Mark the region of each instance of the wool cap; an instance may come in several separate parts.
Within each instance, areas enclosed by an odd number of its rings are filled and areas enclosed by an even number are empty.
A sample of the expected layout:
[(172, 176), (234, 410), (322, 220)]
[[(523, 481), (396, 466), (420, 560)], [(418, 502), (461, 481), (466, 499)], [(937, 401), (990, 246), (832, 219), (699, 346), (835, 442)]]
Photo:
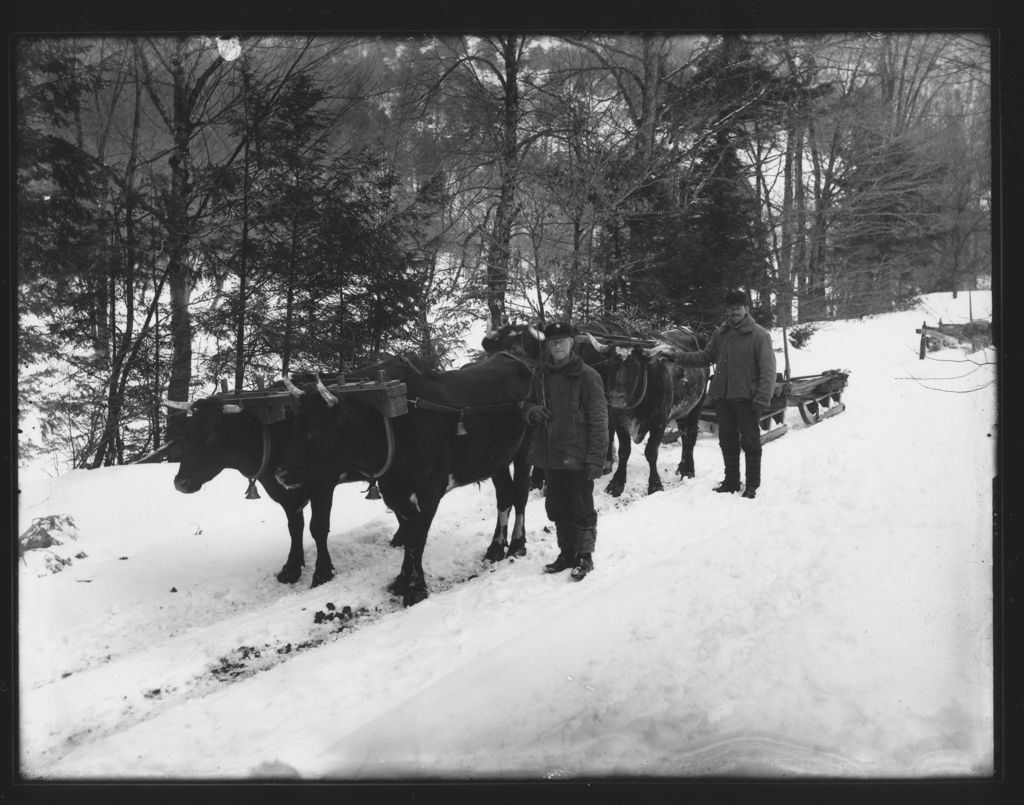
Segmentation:
[(544, 329), (544, 333), (545, 339), (549, 340), (555, 338), (572, 338), (575, 334), (575, 330), (569, 322), (563, 321), (549, 323)]
[(725, 295), (724, 299), (726, 307), (739, 305), (749, 306), (749, 301), (746, 293), (740, 290), (730, 290)]

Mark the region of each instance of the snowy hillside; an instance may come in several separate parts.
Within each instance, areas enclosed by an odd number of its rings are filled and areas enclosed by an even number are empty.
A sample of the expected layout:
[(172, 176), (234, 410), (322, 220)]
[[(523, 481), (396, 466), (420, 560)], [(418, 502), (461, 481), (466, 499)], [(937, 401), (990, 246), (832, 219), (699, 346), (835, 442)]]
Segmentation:
[[(942, 349), (919, 361), (917, 326), (967, 320), (968, 296), (929, 295), (918, 310), (822, 325), (804, 349), (790, 351), (793, 376), (849, 368), (845, 413), (808, 427), (788, 408), (789, 433), (764, 447), (764, 481), (755, 501), (711, 492), (723, 473), (716, 438), (704, 433), (695, 448), (696, 479), (675, 478), (679, 444), (663, 445), (659, 466), (667, 491), (648, 497), (641, 453), (634, 450), (626, 493), (616, 500), (600, 492), (596, 570), (581, 583), (540, 572), (557, 552), (538, 491), (530, 494), (527, 557), (490, 566), (482, 560), (494, 523), (491, 486), (458, 488), (443, 500), (423, 557), (432, 596), (407, 611), (384, 588), (400, 569), (401, 552), (388, 546), (396, 522), (380, 501), (365, 500), (363, 483), (337, 487), (329, 543), (338, 575), (331, 583), (310, 590), (314, 550), (307, 533), (304, 577), (292, 587), (274, 580), (289, 548), (284, 515), (270, 499), (246, 500), (244, 477), (227, 471), (192, 496), (173, 489), (174, 464), (77, 471), (23, 485), (18, 530), (39, 540), (60, 543), (25, 551), (18, 568), (21, 771), (36, 779), (553, 779), (611, 776), (985, 777), (993, 771), (992, 498), (997, 433), (995, 350)], [(975, 319), (990, 315), (989, 293), (975, 291), (970, 300)]]

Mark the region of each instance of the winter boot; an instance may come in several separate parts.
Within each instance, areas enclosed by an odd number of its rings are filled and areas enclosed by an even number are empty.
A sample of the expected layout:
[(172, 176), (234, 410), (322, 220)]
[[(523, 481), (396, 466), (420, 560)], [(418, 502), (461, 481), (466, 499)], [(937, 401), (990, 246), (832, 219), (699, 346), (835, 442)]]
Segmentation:
[(722, 448), (723, 457), (725, 469), (725, 478), (713, 491), (720, 493), (731, 493), (740, 491), (740, 482), (739, 463), (740, 449), (738, 448)]
[(579, 581), (586, 577), (586, 575), (594, 569), (594, 564), (590, 553), (581, 553), (577, 556), (575, 565), (571, 572), (571, 576), (574, 581)]
[(544, 566), (544, 572), (549, 573), (556, 573), (573, 567), (576, 563), (576, 556), (570, 552), (561, 552), (554, 561)]
[(761, 464), (761, 459), (762, 455), (760, 449), (756, 452), (745, 452), (746, 483), (743, 497), (753, 499), (756, 495), (756, 490), (760, 487)]
[(557, 573), (574, 566), (576, 560), (575, 531), (569, 523), (556, 523), (556, 537), (559, 550), (559, 554), (554, 561), (544, 566), (544, 572), (549, 573)]

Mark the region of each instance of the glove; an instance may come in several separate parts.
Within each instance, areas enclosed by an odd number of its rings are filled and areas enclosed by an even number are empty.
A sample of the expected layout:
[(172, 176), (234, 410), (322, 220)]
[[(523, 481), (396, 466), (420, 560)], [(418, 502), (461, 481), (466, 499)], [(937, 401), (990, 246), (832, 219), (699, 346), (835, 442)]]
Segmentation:
[(765, 409), (765, 406), (754, 401), (751, 405), (752, 410), (755, 416), (760, 419)]
[(548, 408), (542, 405), (535, 405), (527, 410), (526, 415), (527, 422), (531, 424), (537, 424), (549, 422), (551, 414)]
[(602, 464), (587, 464), (586, 471), (588, 480), (595, 480), (604, 474), (604, 469)]

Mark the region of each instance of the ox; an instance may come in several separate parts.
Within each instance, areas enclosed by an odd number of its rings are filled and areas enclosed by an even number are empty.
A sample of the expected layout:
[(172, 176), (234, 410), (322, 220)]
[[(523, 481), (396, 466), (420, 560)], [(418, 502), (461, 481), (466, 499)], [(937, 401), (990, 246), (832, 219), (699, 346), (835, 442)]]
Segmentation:
[[(335, 573), (327, 546), (334, 487), (343, 480), (361, 480), (357, 477), (341, 479), (336, 475), (289, 488), (280, 485), (275, 476), (275, 469), (284, 459), (293, 431), (291, 416), (271, 423), (244, 407), (211, 397), (190, 402), (165, 401), (163, 405), (190, 413), (185, 421), (181, 443), (182, 450), (179, 468), (174, 480), (175, 488), (184, 493), (197, 492), (224, 469), (234, 469), (261, 485), (268, 496), (282, 507), (287, 518), (290, 546), (286, 561), (276, 578), (283, 583), (294, 583), (299, 579), (304, 562), (303, 539), (305, 505), (310, 505), (310, 529), (317, 551), (312, 583), (315, 587), (331, 579)], [(418, 371), (404, 358), (389, 358), (358, 371), (372, 372), (385, 371), (394, 379), (401, 379)], [(287, 380), (281, 387), (291, 386), (293, 395), (298, 389)]]
[(670, 359), (675, 351), (692, 351), (699, 348), (698, 338), (688, 328), (676, 328), (661, 332), (654, 339), (656, 346), (617, 346), (600, 342), (588, 333), (584, 335), (593, 351), (605, 359), (592, 361), (604, 380), (612, 420), (618, 443), (618, 466), (605, 491), (613, 496), (620, 496), (624, 488), (632, 441), (639, 444), (647, 437), (644, 453), (649, 465), (648, 494), (663, 490), (663, 485), (657, 467), (657, 458), (667, 424), (675, 419), (681, 435), (682, 457), (677, 470), (679, 476), (692, 478), (695, 474), (693, 452), (697, 437), (700, 412), (705, 398), (708, 376), (707, 369), (683, 368)]
[(276, 478), (286, 487), (321, 482), (347, 472), (376, 476), (384, 501), (398, 518), (399, 528), (394, 540), (405, 549), (401, 572), (387, 588), (410, 606), (429, 596), (421, 560), (430, 527), (442, 497), (453, 488), (492, 478), (507, 469), (519, 452), (526, 430), (521, 407), (528, 394), (532, 371), (527, 362), (503, 350), (459, 370), (407, 377), (408, 413), (390, 419), (356, 396), (335, 395), (318, 383), (319, 394), (306, 394), (301, 398), (292, 439)]
[[(613, 373), (615, 359), (619, 353), (609, 351), (604, 344), (597, 342), (590, 334), (596, 334), (614, 339), (634, 341), (645, 338), (639, 331), (628, 329), (608, 317), (601, 317), (584, 325), (579, 329), (583, 332), (575, 337), (575, 349), (583, 361), (596, 370), (601, 376), (607, 399), (609, 388), (609, 378)], [(616, 411), (609, 405), (608, 414), (608, 448), (603, 469), (605, 474), (611, 472), (614, 460), (614, 448), (617, 434), (616, 423)]]
[[(492, 541), (485, 555), (485, 559), (494, 562), (509, 556), (526, 556), (525, 509), (533, 479), (527, 457), (527, 450), (530, 439), (530, 426), (528, 425), (519, 449), (513, 458), (511, 473), (507, 465), (492, 477), (497, 499), (497, 522)], [(487, 358), (504, 351), (534, 366), (539, 362), (543, 333), (528, 324), (508, 324), (486, 334), (481, 344)], [(508, 518), (513, 507), (515, 516), (511, 541), (508, 537)]]

